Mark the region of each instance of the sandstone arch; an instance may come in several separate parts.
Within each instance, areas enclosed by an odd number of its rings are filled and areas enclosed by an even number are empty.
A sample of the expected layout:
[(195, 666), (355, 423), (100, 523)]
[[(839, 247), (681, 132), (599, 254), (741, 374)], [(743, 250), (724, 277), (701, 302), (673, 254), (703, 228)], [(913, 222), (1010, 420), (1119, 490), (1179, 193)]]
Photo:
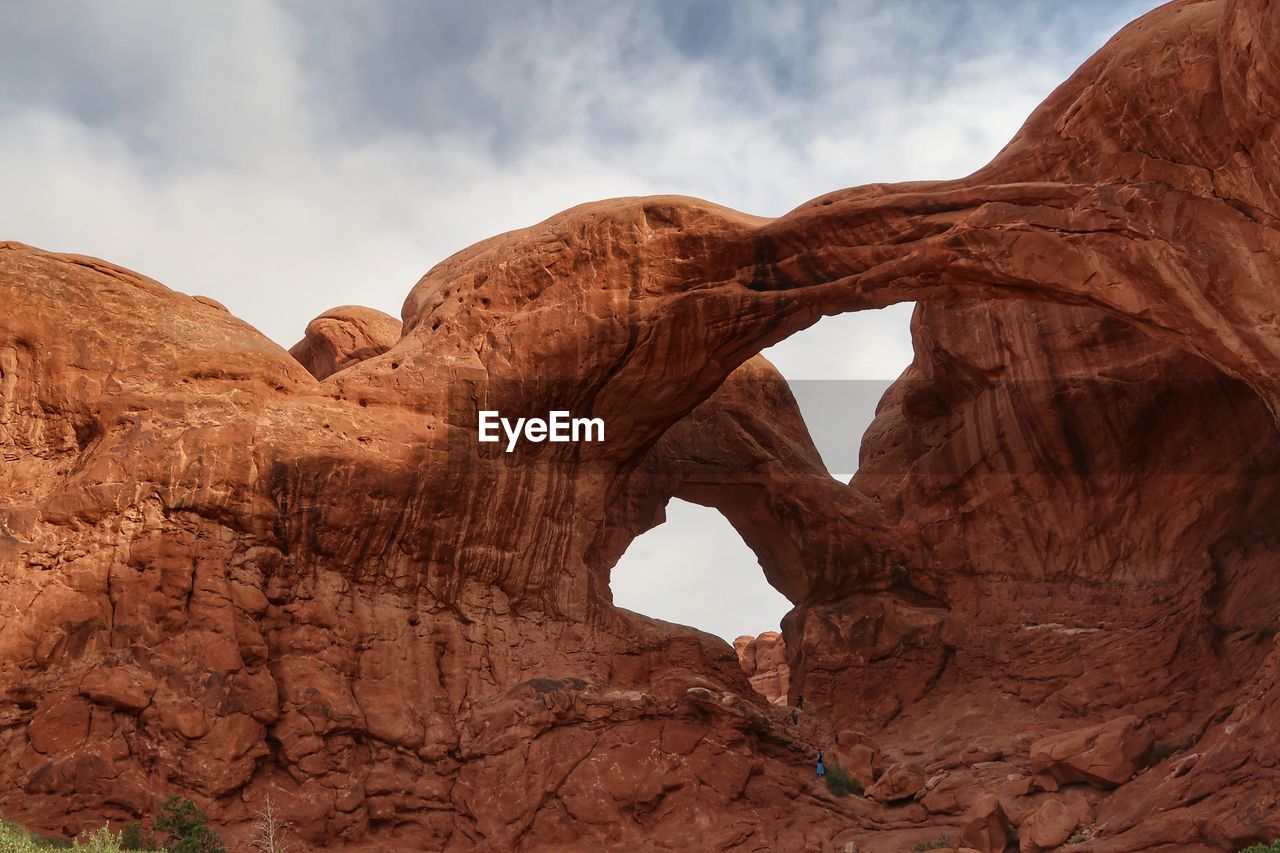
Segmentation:
[[(0, 496), (0, 674), (0, 811), (54, 832), (139, 814), (172, 789), (197, 795), (234, 832), (268, 790), (317, 843), (508, 848), (682, 839), (699, 824), (701, 847), (817, 848), (850, 824), (881, 827), (885, 816), (797, 797), (809, 748), (747, 699), (744, 676), (726, 649), (619, 616), (607, 606), (607, 566), (668, 488), (723, 504), (759, 537), (775, 580), (799, 601), (793, 669), (810, 696), (854, 694), (860, 718), (946, 767), (955, 757), (930, 722), (975, 739), (982, 721), (956, 705), (1000, 711), (1003, 728), (1051, 731), (1124, 707), (1196, 747), (1106, 799), (1106, 831), (1148, 843), (1229, 845), (1280, 831), (1265, 798), (1276, 780), (1275, 604), (1259, 581), (1275, 565), (1277, 188), (1275, 129), (1277, 6), (1258, 0), (1173, 2), (1126, 29), (1051, 97), (994, 163), (963, 181), (843, 190), (769, 222), (689, 199), (624, 200), (585, 206), (463, 251), (427, 274), (405, 302), (405, 335), (390, 349), (318, 381), (283, 351), (228, 314), (101, 261), (0, 246), (1, 351), (6, 405), (21, 399), (42, 421), (2, 432), (6, 493)], [(645, 466), (682, 441), (678, 423), (731, 413), (755, 392), (725, 381), (763, 347), (830, 313), (905, 299), (928, 301), (918, 319), (920, 389), (897, 387), (874, 430), (870, 467), (859, 483), (805, 486), (805, 457), (775, 420), (777, 474), (748, 496), (687, 476), (646, 478)], [(1176, 375), (1234, 379), (1199, 400), (1188, 433), (1153, 431), (1162, 451), (1187, 435), (1214, 435), (1209, 455), (1237, 468), (1104, 492), (1071, 471), (1003, 478), (900, 481), (935, 458), (1070, 447), (1059, 387), (1028, 395), (983, 382), (987, 371), (1047, 367), (1033, 353), (1066, 356), (1071, 378)], [(504, 408), (566, 403), (618, 423), (622, 440), (511, 467), (457, 451), (475, 401), (455, 396), (461, 386)], [(1009, 527), (984, 526), (1035, 504), (1044, 536), (1000, 542)], [(1121, 433), (1144, 423), (1103, 389), (1084, 400)], [(958, 414), (975, 429), (967, 448), (945, 440)], [(740, 466), (744, 449), (700, 461)], [(879, 695), (856, 693), (856, 681), (887, 686)], [(1137, 413), (1170, 413), (1153, 397)]]

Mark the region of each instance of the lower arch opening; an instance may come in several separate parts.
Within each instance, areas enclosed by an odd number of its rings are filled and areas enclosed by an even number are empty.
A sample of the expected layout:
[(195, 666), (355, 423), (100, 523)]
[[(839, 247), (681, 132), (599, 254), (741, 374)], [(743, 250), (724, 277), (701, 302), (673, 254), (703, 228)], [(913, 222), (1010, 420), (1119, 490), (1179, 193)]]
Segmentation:
[(718, 510), (674, 498), (667, 505), (665, 522), (638, 536), (612, 570), (611, 581), (614, 605), (657, 619), (691, 627), (719, 637), (731, 645), (740, 636), (780, 630), (780, 619), (793, 607), (790, 601), (767, 582), (754, 553)]

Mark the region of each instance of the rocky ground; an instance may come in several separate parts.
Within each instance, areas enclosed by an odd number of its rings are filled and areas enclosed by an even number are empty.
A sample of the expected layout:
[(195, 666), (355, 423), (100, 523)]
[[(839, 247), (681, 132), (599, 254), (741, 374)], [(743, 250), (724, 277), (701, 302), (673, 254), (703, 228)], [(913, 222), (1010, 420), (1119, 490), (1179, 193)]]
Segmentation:
[[(1229, 850), (1280, 835), (1277, 427), (1280, 400), (1280, 6), (1267, 0), (1177, 0), (1132, 23), (1049, 97), (992, 164), (963, 180), (843, 189), (770, 221), (682, 197), (592, 203), (469, 248), (429, 271), (407, 296), (402, 321), (350, 305), (322, 315), (288, 353), (208, 299), (187, 296), (104, 261), (0, 243), (0, 816), (58, 834), (144, 815), (166, 794), (191, 795), (236, 842), (269, 795), (309, 846), (354, 850), (907, 850), (939, 842), (981, 850)], [(719, 508), (758, 556), (766, 578), (795, 604), (780, 636), (740, 646), (613, 607), (608, 572), (635, 536), (659, 523), (672, 496)], [(783, 380), (756, 352), (829, 314), (915, 300), (915, 361), (882, 401), (852, 483), (828, 477)], [(527, 415), (562, 409), (605, 419), (611, 439), (592, 445), (528, 445), (512, 455), (474, 441), (478, 408)], [(819, 748), (863, 783), (867, 797), (834, 797), (813, 773)]]

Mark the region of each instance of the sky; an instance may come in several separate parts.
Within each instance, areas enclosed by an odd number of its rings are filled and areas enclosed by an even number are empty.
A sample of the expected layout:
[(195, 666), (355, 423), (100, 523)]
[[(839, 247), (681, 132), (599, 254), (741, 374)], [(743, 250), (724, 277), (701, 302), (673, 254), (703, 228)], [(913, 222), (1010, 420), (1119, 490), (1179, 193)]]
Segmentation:
[[(870, 182), (960, 177), (991, 160), (1038, 102), (1122, 25), (1156, 5), (1152, 0), (652, 0), (645, 2), (433, 2), (429, 0), (229, 0), (175, 3), (168, 0), (0, 0), (0, 239), (102, 257), (188, 293), (212, 296), (286, 348), (296, 342), (309, 319), (338, 304), (365, 304), (397, 315), (408, 289), (436, 262), (486, 236), (531, 224), (585, 200), (666, 192), (697, 196), (759, 215), (779, 215), (822, 193)], [(774, 629), (790, 604), (766, 584), (753, 556), (726, 522), (712, 511), (673, 501), (667, 523), (637, 539), (614, 572), (615, 601), (622, 606), (726, 637)], [(911, 361), (910, 305), (832, 318), (766, 352), (789, 379), (863, 380), (844, 422), (814, 421), (816, 440), (834, 474), (847, 478), (877, 395)], [(830, 383), (794, 383), (805, 411), (830, 392)]]

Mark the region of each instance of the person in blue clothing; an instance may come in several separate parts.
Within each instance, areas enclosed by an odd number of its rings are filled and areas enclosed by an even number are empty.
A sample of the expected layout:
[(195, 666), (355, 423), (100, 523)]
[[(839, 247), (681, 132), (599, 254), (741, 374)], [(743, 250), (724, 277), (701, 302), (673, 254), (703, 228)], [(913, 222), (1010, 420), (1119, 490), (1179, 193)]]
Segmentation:
[(817, 755), (816, 770), (817, 776), (824, 777), (826, 771), (823, 754), (820, 750)]

